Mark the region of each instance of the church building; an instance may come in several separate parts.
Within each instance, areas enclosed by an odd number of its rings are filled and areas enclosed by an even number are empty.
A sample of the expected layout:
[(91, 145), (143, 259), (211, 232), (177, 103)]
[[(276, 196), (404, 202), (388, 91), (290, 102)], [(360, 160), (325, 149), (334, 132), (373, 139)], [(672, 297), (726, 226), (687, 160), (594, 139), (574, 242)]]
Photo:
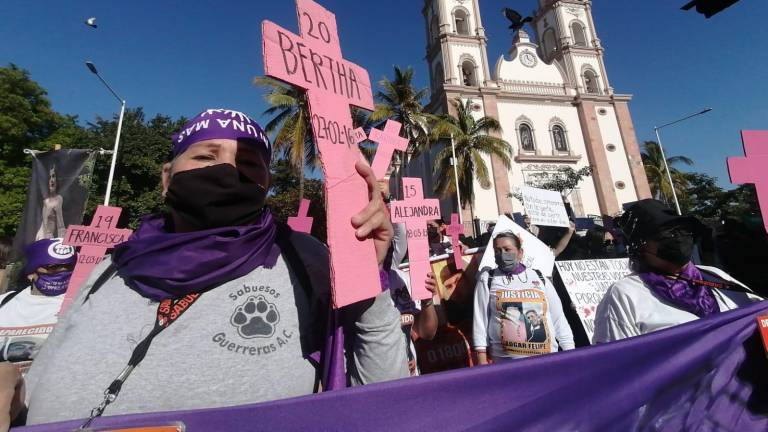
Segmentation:
[[(484, 189), (475, 181), (474, 216), (484, 221), (496, 220), (499, 214), (524, 212), (522, 203), (511, 197), (524, 184), (535, 186), (540, 173), (556, 173), (562, 167), (593, 167), (592, 176), (583, 180), (568, 198), (577, 217), (616, 215), (624, 203), (651, 197), (629, 108), (630, 95), (616, 93), (610, 84), (604, 62), (604, 52), (591, 14), (592, 2), (588, 0), (540, 0), (530, 23), (538, 43), (534, 43), (525, 27), (516, 33), (510, 51), (491, 64), (487, 54), (487, 40), (480, 9), (480, 0), (425, 0), (423, 11), (427, 30), (427, 61), (429, 65), (431, 96), (427, 111), (437, 114), (448, 112), (455, 115), (454, 100), (470, 101), (473, 113), (478, 118), (485, 116), (496, 118), (502, 126), (500, 137), (512, 146), (512, 167), (508, 170), (495, 158), (485, 157), (492, 176), (490, 189)], [(464, 221), (470, 220), (469, 209), (463, 209)], [(426, 186), (434, 182), (425, 176)]]

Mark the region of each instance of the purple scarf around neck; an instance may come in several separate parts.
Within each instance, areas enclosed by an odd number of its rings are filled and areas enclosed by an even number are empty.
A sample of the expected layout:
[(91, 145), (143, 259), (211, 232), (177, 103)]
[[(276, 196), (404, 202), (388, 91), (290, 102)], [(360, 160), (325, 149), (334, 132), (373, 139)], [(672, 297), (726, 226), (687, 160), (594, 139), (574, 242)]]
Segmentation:
[(500, 271), (506, 275), (510, 276), (511, 275), (517, 275), (525, 271), (526, 270), (526, 266), (521, 263), (518, 263), (518, 264), (512, 271), (508, 272), (504, 271), (500, 269)]
[[(680, 279), (675, 279), (652, 272), (638, 273), (642, 281), (656, 294), (664, 300), (681, 309), (694, 314), (701, 318), (720, 312), (719, 305), (710, 288)], [(702, 275), (698, 268), (690, 261), (679, 275), (687, 279), (702, 280)]]
[(145, 297), (158, 301), (168, 298), (178, 298), (190, 293), (204, 292), (220, 284), (243, 276), (260, 266), (273, 267), (281, 250), (275, 242), (277, 227), (271, 212), (265, 208), (259, 220), (249, 226), (226, 227), (183, 233), (171, 233), (164, 230), (165, 218), (159, 215), (151, 215), (144, 218), (139, 227), (127, 241), (115, 247), (112, 256), (118, 274), (125, 280), (129, 287)]

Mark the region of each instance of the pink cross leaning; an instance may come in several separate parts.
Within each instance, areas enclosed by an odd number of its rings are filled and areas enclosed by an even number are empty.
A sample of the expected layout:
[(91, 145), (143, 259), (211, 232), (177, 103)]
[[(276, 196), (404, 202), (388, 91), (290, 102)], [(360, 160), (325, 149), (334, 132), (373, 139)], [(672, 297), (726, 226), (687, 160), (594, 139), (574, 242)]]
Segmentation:
[(306, 233), (310, 233), (312, 228), (313, 218), (308, 216), (307, 217), (309, 208), (310, 200), (306, 199), (302, 199), (299, 208), (297, 216), (293, 217), (289, 217), (287, 223), (294, 231)]
[(128, 229), (120, 229), (116, 228), (122, 208), (99, 205), (93, 217), (90, 226), (70, 225), (66, 231), (63, 244), (75, 247), (80, 247), (77, 262), (73, 271), (60, 311), (64, 311), (74, 299), (80, 288), (96, 266), (102, 261), (108, 250), (128, 239), (133, 230)]
[(768, 172), (765, 167), (768, 167), (768, 131), (753, 131), (742, 130), (741, 132), (744, 151), (746, 157), (731, 157), (727, 158), (727, 162), (730, 178), (732, 183), (739, 184), (751, 183), (755, 184), (758, 200), (766, 231), (768, 232)]
[(378, 180), (385, 176), (386, 172), (389, 167), (395, 150), (404, 151), (406, 150), (409, 142), (407, 138), (404, 138), (399, 135), (402, 125), (398, 122), (393, 120), (387, 120), (383, 130), (371, 128), (368, 139), (378, 144), (372, 168)]
[(428, 221), (440, 218), (440, 210), (439, 199), (424, 199), (422, 182), (421, 178), (403, 178), (404, 200), (400, 201), (392, 201), (390, 205), (391, 221), (397, 223), (406, 223), (410, 279), (411, 283), (412, 297), (416, 299), (429, 299), (433, 295), (425, 288), (425, 281), (430, 270), (429, 249), (426, 226)]
[(459, 221), (459, 215), (456, 213), (452, 213), (451, 218), (451, 224), (447, 228), (447, 233), (450, 235), (456, 269), (460, 270), (464, 269), (464, 262), (462, 258), (461, 243), (460, 245), (459, 236), (464, 233), (463, 225)]
[(376, 296), (381, 290), (375, 247), (372, 240), (358, 241), (350, 221), (352, 217), (369, 204), (367, 183), (356, 173), (355, 164), (361, 157), (353, 131), (350, 105), (373, 110), (373, 100), (369, 76), (366, 70), (344, 59), (341, 52), (335, 15), (311, 0), (296, 0), (300, 37), (269, 21), (264, 21), (262, 27), (265, 74), (306, 90), (315, 142), (319, 150), (323, 168), (328, 226), (328, 234), (334, 305), (339, 307)]

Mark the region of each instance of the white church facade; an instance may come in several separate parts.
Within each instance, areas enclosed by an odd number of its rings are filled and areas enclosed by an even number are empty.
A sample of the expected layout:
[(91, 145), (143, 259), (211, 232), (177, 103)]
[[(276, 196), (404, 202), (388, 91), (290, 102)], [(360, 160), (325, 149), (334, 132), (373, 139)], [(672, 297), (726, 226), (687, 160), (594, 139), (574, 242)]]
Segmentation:
[[(456, 99), (470, 100), (473, 112), (477, 117), (488, 116), (498, 119), (502, 127), (500, 137), (512, 146), (512, 168), (507, 170), (496, 158), (485, 157), (492, 174), (492, 186), (485, 190), (475, 181), (474, 216), (485, 221), (495, 220), (500, 213), (524, 212), (522, 203), (511, 197), (524, 184), (534, 185), (538, 173), (554, 173), (567, 166), (577, 169), (592, 165), (593, 175), (583, 180), (568, 198), (577, 217), (619, 214), (623, 203), (651, 197), (628, 104), (632, 96), (615, 93), (609, 82), (603, 58), (604, 51), (595, 29), (589, 0), (540, 0), (531, 23), (540, 44), (533, 43), (525, 30), (518, 31), (508, 54), (499, 56), (494, 63), (488, 62), (487, 41), (480, 11), (480, 0), (425, 0), (423, 11), (427, 30), (427, 58), (430, 74), (431, 99), (427, 107), (430, 112), (457, 114), (451, 102)], [(469, 209), (464, 209), (464, 221), (470, 220)], [(426, 175), (425, 187), (433, 183)]]

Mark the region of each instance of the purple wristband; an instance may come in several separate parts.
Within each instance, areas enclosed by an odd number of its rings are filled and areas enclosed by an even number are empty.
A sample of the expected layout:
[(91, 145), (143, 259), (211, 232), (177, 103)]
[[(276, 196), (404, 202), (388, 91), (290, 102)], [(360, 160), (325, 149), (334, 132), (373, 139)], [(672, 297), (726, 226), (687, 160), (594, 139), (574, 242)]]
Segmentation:
[(388, 270), (380, 269), (379, 273), (380, 275), (380, 280), (382, 291), (386, 291), (390, 289), (389, 274)]

